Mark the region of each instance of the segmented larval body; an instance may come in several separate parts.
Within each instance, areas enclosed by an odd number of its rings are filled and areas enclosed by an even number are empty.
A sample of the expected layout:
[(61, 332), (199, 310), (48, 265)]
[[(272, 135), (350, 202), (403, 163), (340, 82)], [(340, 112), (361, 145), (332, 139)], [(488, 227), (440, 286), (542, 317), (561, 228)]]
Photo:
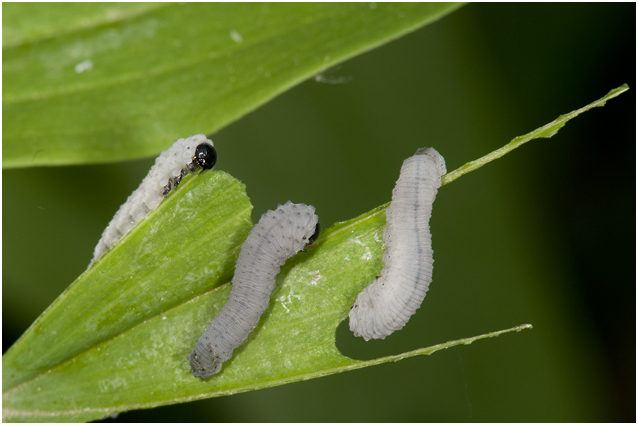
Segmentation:
[(129, 196), (127, 200), (118, 210), (109, 224), (104, 231), (94, 251), (94, 256), (89, 267), (125, 235), (152, 210), (156, 208), (169, 192), (176, 188), (186, 174), (193, 173), (200, 169), (212, 169), (216, 163), (217, 155), (212, 141), (207, 139), (203, 133), (185, 138), (180, 138), (171, 145), (168, 150), (162, 151), (151, 168), (148, 174), (142, 181), (139, 187)]
[(230, 296), (218, 316), (213, 319), (199, 339), (188, 358), (191, 364), (191, 371), (196, 377), (205, 378), (220, 371), (223, 362), (231, 358), (234, 350), (243, 344), (252, 330), (258, 325), (260, 318), (269, 306), (270, 296), (275, 287), (275, 279), (286, 260), (315, 240), (319, 232), (318, 218), (314, 207), (303, 204), (294, 204), (289, 201), (274, 211), (267, 211), (251, 231), (243, 245), (237, 261)]
[(429, 224), (434, 200), (441, 183), (441, 177), (446, 173), (445, 160), (434, 148), (422, 148), (417, 150), (416, 154), (404, 161), (399, 178), (393, 191), (391, 204), (386, 211), (386, 228), (383, 236), (386, 248), (383, 258), (385, 265), (379, 277), (359, 294), (349, 314), (349, 326), (355, 336), (362, 336), (365, 340), (376, 339), (383, 339), (395, 331), (402, 329), (421, 304), (432, 280), (433, 262), (433, 254)]

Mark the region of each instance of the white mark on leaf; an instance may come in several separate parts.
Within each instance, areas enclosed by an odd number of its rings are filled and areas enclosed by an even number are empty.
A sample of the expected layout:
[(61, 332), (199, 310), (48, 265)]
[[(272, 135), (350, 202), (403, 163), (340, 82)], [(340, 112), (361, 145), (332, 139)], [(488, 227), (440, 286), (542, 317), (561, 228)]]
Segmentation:
[(243, 42), (243, 38), (242, 36), (237, 30), (233, 29), (229, 32), (231, 39), (237, 43), (241, 43)]
[(302, 296), (294, 294), (293, 290), (286, 296), (282, 296), (277, 300), (281, 301), (282, 305), (287, 311), (288, 312), (290, 312), (290, 310), (287, 306), (287, 304), (291, 304), (293, 300), (293, 298), (295, 298), (300, 301), (302, 298)]
[(128, 389), (128, 384), (126, 379), (121, 377), (113, 377), (115, 378), (107, 379), (99, 381), (98, 386), (102, 392), (111, 392), (118, 389)]
[(93, 62), (89, 59), (87, 59), (75, 65), (75, 72), (79, 74), (92, 69), (93, 67)]
[(315, 270), (307, 273), (312, 276), (312, 279), (310, 283), (312, 285), (317, 285), (318, 281), (326, 277), (322, 275), (321, 275), (319, 270)]

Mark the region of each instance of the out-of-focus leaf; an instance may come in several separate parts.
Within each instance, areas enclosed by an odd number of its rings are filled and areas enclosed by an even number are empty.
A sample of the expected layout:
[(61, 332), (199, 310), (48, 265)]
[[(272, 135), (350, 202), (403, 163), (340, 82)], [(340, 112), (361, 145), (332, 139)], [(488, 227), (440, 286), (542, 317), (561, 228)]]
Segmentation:
[(3, 5), (3, 19), (2, 38), (3, 48), (34, 42), (43, 39), (117, 22), (167, 6), (167, 3), (68, 3), (63, 5), (52, 3), (27, 3), (16, 5)]
[(250, 111), (299, 82), (337, 63), (382, 44), (435, 20), (458, 7), (457, 3), (280, 3), (274, 4), (220, 3), (154, 4), (136, 5), (30, 4), (3, 4), (3, 32), (6, 38), (3, 54), (3, 167), (16, 167), (113, 161), (155, 154), (179, 137), (200, 132), (209, 134)]

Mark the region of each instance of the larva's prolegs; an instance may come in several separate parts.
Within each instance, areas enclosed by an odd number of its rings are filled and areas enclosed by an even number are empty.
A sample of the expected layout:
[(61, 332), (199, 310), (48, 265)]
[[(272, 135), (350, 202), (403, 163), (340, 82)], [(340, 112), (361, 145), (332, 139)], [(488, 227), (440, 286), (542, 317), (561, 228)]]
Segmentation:
[(266, 211), (251, 231), (243, 245), (236, 264), (236, 268), (228, 301), (223, 307), (218, 316), (213, 319), (197, 342), (188, 359), (191, 365), (191, 371), (196, 377), (205, 378), (220, 371), (223, 362), (231, 358), (234, 350), (244, 343), (251, 331), (258, 325), (260, 318), (269, 306), (270, 295), (275, 287), (275, 279), (282, 265), (292, 256), (316, 239), (319, 231), (318, 218), (314, 213), (315, 207), (289, 202), (272, 211)]
[(357, 336), (362, 336), (365, 340), (381, 339), (402, 328), (421, 305), (432, 279), (433, 262), (429, 221), (432, 211), (432, 205), (441, 183), (441, 177), (446, 173), (445, 160), (434, 148), (421, 148), (411, 157), (405, 160), (402, 166), (400, 175), (392, 194), (392, 201), (386, 212), (386, 228), (383, 236), (386, 247), (383, 259), (385, 266), (379, 277), (359, 294), (349, 314), (350, 330)]

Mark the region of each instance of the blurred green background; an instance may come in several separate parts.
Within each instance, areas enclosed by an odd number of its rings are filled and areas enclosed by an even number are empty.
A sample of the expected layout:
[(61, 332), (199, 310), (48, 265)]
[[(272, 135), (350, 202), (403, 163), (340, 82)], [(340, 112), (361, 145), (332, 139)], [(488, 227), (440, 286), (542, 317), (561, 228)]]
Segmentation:
[[(509, 155), (440, 189), (431, 223), (436, 262), (434, 280), (424, 304), (405, 328), (382, 341), (363, 342), (352, 337), (345, 321), (336, 333), (341, 352), (364, 360), (530, 322), (534, 329), (418, 358), (264, 390), (184, 404), (121, 414), (116, 421), (397, 421), (624, 421), (636, 422), (635, 200), (635, 4), (471, 4), (416, 32), (349, 61), (323, 74), (325, 83), (310, 79), (212, 136), (219, 153), (218, 167), (244, 181), (254, 206), (253, 218), (289, 199), (315, 205), (324, 227), (356, 216), (389, 201), (402, 161), (423, 146), (433, 146), (445, 157), (450, 171), (568, 112), (592, 102), (625, 82), (633, 90), (571, 121), (552, 139), (533, 141)], [(37, 317), (88, 265), (95, 245), (114, 212), (147, 173), (153, 158), (121, 164), (9, 170), (3, 172), (3, 353)]]

